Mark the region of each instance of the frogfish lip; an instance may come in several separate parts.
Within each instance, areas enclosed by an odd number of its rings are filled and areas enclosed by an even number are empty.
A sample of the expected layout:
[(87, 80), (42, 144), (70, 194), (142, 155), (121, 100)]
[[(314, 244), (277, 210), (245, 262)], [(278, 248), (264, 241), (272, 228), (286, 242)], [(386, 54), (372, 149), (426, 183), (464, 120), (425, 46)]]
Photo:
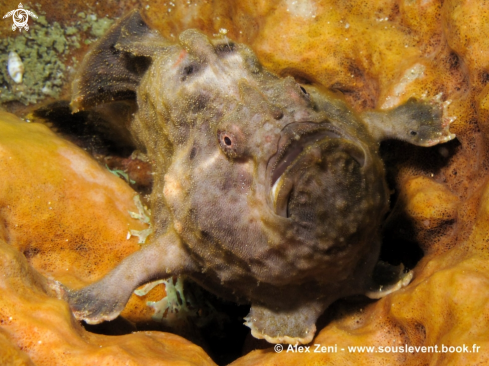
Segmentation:
[(304, 158), (305, 155), (315, 154), (320, 160), (320, 149), (314, 149), (323, 141), (329, 139), (336, 139), (344, 137), (340, 130), (328, 122), (319, 123), (311, 122), (296, 122), (288, 125), (282, 130), (282, 134), (278, 144), (277, 153), (270, 158), (267, 168), (267, 174), (270, 187), (269, 201), (273, 211), (279, 216), (288, 217), (287, 208), (289, 196), (293, 188), (293, 181), (288, 177), (292, 167)]

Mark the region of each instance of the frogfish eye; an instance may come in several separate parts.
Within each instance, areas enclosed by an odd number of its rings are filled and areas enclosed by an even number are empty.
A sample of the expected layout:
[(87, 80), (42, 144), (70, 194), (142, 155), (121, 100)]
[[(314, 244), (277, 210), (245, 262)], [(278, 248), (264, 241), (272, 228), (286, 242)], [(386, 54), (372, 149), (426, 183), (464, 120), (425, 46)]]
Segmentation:
[(239, 156), (241, 152), (240, 145), (237, 137), (234, 133), (227, 131), (218, 131), (218, 138), (221, 149), (227, 156), (231, 158), (235, 158)]
[(412, 136), (416, 136), (417, 134), (417, 132), (412, 130), (410, 132), (411, 137)]

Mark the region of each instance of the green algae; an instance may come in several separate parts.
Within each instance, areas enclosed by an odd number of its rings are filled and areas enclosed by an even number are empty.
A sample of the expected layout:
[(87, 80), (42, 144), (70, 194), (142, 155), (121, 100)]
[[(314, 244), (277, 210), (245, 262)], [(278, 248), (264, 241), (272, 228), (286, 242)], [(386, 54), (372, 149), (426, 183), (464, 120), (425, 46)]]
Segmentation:
[(113, 21), (107, 18), (101, 18), (99, 19), (94, 21), (91, 27), (91, 29), (90, 34), (98, 38), (99, 38), (106, 32), (108, 28), (112, 25)]
[(146, 305), (153, 309), (152, 321), (153, 320), (171, 327), (181, 326), (182, 322), (189, 322), (200, 328), (207, 327), (210, 323), (214, 323), (216, 329), (222, 330), (223, 325), (229, 321), (228, 316), (215, 308), (212, 303), (212, 297), (192, 281), (184, 276), (177, 276), (162, 280), (158, 280), (148, 283), (133, 292), (140, 297), (145, 296), (153, 290), (159, 284), (165, 284), (166, 295), (158, 301), (147, 301)]
[(127, 239), (128, 239), (132, 236), (136, 236), (139, 238), (138, 243), (143, 245), (146, 241), (147, 237), (153, 233), (153, 227), (151, 221), (151, 211), (144, 206), (141, 201), (139, 195), (135, 195), (133, 200), (138, 210), (138, 213), (128, 211), (131, 217), (140, 221), (145, 224), (149, 225), (148, 229), (140, 230), (130, 230), (128, 234)]
[(106, 165), (106, 169), (111, 173), (123, 179), (127, 182), (131, 184), (135, 184), (136, 183), (134, 180), (130, 179), (128, 173), (127, 173), (124, 171), (116, 169), (113, 170), (111, 169)]
[[(106, 18), (97, 19), (96, 15), (81, 16), (79, 12), (77, 20), (63, 24), (56, 22), (49, 22), (41, 12), (37, 12), (38, 19), (31, 19), (29, 31), (13, 32), (6, 37), (0, 39), (0, 103), (16, 101), (26, 105), (37, 103), (48, 97), (58, 98), (64, 85), (68, 81), (70, 76), (77, 64), (76, 58), (72, 57), (73, 52), (88, 40), (91, 43), (104, 34), (113, 22), (113, 20)], [(7, 67), (8, 55), (13, 51), (19, 55), (24, 65), (23, 83), (16, 84), (8, 73)]]
[(177, 277), (175, 282), (172, 277), (166, 280), (158, 280), (147, 284), (140, 289), (133, 292), (139, 296), (143, 296), (150, 292), (155, 287), (160, 284), (165, 284), (166, 296), (158, 301), (148, 301), (147, 304), (149, 307), (153, 308), (154, 312), (152, 319), (159, 322), (163, 322), (167, 316), (168, 312), (172, 313), (178, 318), (186, 319), (192, 312), (187, 305), (187, 301), (185, 298), (183, 281), (182, 277)]

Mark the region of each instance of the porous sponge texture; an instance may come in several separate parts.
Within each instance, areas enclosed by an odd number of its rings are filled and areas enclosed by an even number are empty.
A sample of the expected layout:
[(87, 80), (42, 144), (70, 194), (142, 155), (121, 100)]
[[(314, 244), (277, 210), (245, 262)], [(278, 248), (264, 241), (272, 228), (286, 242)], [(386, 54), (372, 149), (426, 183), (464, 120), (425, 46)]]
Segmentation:
[[(58, 137), (45, 126), (35, 123), (29, 124), (8, 113), (0, 112), (0, 177), (0, 228), (0, 237), (23, 253), (34, 267), (46, 276), (53, 277), (72, 288), (82, 287), (101, 278), (124, 258), (140, 248), (136, 238), (127, 239), (128, 230), (144, 230), (148, 226), (131, 218), (128, 211), (138, 212), (133, 200), (136, 193), (123, 181), (107, 171), (82, 150), (69, 142)], [(160, 286), (152, 294), (144, 298), (133, 296), (123, 315), (134, 322), (151, 320), (152, 311), (144, 303), (150, 298), (158, 299), (164, 296), (164, 287)]]
[(57, 299), (51, 287), (52, 283), (33, 269), (22, 254), (3, 240), (0, 240), (0, 263), (2, 270), (0, 281), (2, 292), (0, 299), (0, 322), (1, 326), (0, 339), (0, 364), (5, 365), (136, 365), (162, 364), (163, 359), (166, 365), (215, 365), (200, 348), (180, 337), (170, 334), (158, 332), (142, 332), (116, 337), (93, 334), (84, 330), (79, 323), (75, 321), (66, 302)]
[[(24, 122), (12, 114), (0, 112), (0, 179), (0, 266), (2, 274), (0, 278), (0, 365), (138, 365), (159, 364), (163, 358), (165, 364), (214, 365), (202, 349), (178, 336), (156, 332), (144, 332), (118, 337), (101, 336), (85, 331), (73, 317), (67, 303), (56, 298), (54, 280), (60, 281), (69, 287), (76, 288), (101, 278), (126, 256), (139, 249), (136, 238), (127, 239), (128, 229), (141, 230), (146, 226), (131, 218), (128, 211), (138, 212), (133, 200), (135, 193), (124, 182), (107, 171), (82, 150), (52, 133), (45, 125)], [(148, 298), (133, 295), (123, 314), (126, 318), (135, 322), (149, 320), (153, 311), (145, 305)], [(152, 295), (158, 299), (165, 296), (164, 287)]]
[(128, 210), (137, 211), (132, 201), (133, 191), (119, 179), (103, 169), (83, 151), (68, 142), (56, 137), (46, 126), (26, 123), (9, 114), (0, 112), (0, 152), (1, 156), (0, 175), (6, 178), (0, 181), (0, 216), (4, 224), (4, 237), (28, 258), (30, 262), (43, 273), (54, 275), (68, 284), (82, 285), (99, 279), (109, 270), (113, 264), (139, 248), (134, 239), (126, 240), (128, 229), (142, 229), (143, 225), (129, 217)]

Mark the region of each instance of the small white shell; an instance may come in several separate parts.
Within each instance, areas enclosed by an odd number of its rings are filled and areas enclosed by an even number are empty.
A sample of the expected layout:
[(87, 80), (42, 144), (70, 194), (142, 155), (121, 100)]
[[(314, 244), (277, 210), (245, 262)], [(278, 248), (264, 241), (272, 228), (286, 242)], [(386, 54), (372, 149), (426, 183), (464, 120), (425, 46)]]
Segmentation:
[(22, 81), (24, 70), (24, 66), (21, 59), (17, 53), (13, 51), (9, 53), (7, 66), (8, 72), (11, 77), (14, 81), (16, 83), (21, 83)]

